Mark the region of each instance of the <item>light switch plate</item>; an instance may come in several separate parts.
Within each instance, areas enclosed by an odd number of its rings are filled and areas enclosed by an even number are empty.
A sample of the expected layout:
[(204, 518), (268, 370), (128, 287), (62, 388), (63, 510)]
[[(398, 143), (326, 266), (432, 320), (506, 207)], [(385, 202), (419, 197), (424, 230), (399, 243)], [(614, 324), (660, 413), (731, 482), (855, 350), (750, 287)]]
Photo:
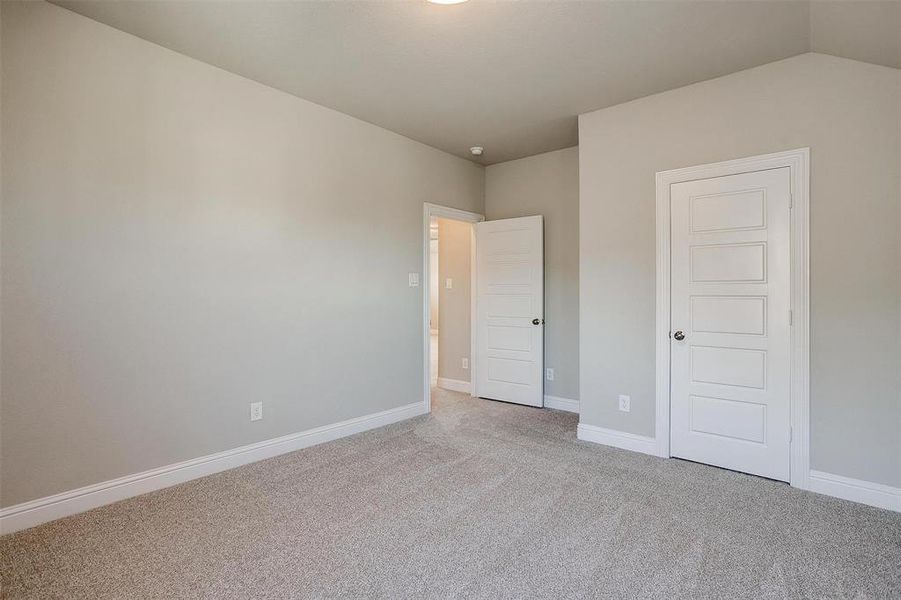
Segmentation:
[(409, 275), (409, 287), (418, 287), (419, 285), (419, 273), (415, 272), (410, 272)]
[(465, 357), (463, 357), (461, 363), (462, 361), (462, 368), (464, 369), (468, 369), (469, 367), (469, 359)]
[(449, 290), (452, 289), (453, 285), (453, 281), (452, 278), (447, 278), (445, 284), (445, 288)]
[(555, 377), (555, 372), (553, 368), (546, 368), (546, 380), (549, 381), (554, 381)]

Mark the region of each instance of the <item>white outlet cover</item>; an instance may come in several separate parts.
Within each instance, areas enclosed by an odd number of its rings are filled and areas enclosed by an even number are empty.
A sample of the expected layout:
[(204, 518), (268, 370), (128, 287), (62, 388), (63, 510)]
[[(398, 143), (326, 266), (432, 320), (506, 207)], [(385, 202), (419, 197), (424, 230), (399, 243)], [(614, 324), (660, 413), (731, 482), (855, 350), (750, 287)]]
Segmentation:
[(463, 357), (461, 363), (462, 361), (462, 368), (464, 369), (468, 369), (469, 365), (469, 359), (465, 357)]
[(408, 276), (409, 287), (419, 287), (419, 272), (410, 272)]
[(261, 420), (263, 417), (263, 411), (262, 402), (255, 402), (250, 404), (250, 417), (251, 421)]
[(626, 395), (619, 395), (618, 399), (619, 401), (619, 410), (625, 412), (630, 412), (631, 406), (631, 400), (630, 396)]
[(553, 368), (547, 368), (546, 371), (546, 379), (549, 381), (554, 381), (555, 377), (555, 372)]
[(450, 290), (451, 289), (453, 288), (453, 282), (452, 278), (447, 278), (445, 284), (446, 289)]

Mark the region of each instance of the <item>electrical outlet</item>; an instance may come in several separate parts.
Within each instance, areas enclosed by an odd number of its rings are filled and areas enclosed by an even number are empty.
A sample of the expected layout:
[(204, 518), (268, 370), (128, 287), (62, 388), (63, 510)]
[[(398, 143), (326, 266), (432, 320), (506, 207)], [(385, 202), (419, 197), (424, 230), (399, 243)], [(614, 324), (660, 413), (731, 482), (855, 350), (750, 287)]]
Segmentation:
[(546, 380), (549, 381), (554, 381), (555, 377), (555, 372), (553, 368), (547, 368), (546, 371)]
[(453, 287), (453, 282), (452, 278), (446, 278), (445, 287), (446, 289), (451, 290)]
[(462, 368), (464, 369), (468, 369), (469, 367), (469, 359), (465, 357), (463, 357), (461, 363), (462, 361)]
[(630, 412), (631, 406), (631, 400), (630, 396), (626, 395), (619, 395), (618, 399), (619, 401), (619, 410), (625, 412)]
[(419, 273), (415, 272), (409, 272), (408, 277), (409, 287), (419, 287)]
[(262, 402), (255, 402), (250, 404), (250, 420), (252, 421), (261, 420), (263, 417), (263, 409)]

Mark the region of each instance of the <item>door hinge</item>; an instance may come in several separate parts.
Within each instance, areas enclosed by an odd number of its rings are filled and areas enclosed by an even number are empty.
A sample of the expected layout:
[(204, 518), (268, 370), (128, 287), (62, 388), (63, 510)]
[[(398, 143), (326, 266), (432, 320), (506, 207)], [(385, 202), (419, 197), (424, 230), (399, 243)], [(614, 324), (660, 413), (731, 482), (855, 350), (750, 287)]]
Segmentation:
[(790, 426), (789, 431), (789, 442), (792, 442), (793, 440), (793, 427)]
[(789, 325), (792, 326), (793, 326), (793, 311), (791, 310), (789, 310)]
[(792, 209), (793, 207), (793, 194), (789, 194), (789, 208)]

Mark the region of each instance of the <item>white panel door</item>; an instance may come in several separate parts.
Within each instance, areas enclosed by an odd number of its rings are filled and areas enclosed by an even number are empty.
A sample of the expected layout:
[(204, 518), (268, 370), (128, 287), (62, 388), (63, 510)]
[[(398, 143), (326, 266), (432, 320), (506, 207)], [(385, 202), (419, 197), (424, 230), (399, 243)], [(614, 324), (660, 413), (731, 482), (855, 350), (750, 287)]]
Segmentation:
[(790, 444), (790, 168), (781, 168), (674, 184), (670, 190), (671, 212), (671, 455), (775, 479), (789, 481)]
[(476, 251), (476, 383), (475, 396), (540, 407), (543, 403), (543, 220), (540, 215), (478, 223), (474, 224)]

